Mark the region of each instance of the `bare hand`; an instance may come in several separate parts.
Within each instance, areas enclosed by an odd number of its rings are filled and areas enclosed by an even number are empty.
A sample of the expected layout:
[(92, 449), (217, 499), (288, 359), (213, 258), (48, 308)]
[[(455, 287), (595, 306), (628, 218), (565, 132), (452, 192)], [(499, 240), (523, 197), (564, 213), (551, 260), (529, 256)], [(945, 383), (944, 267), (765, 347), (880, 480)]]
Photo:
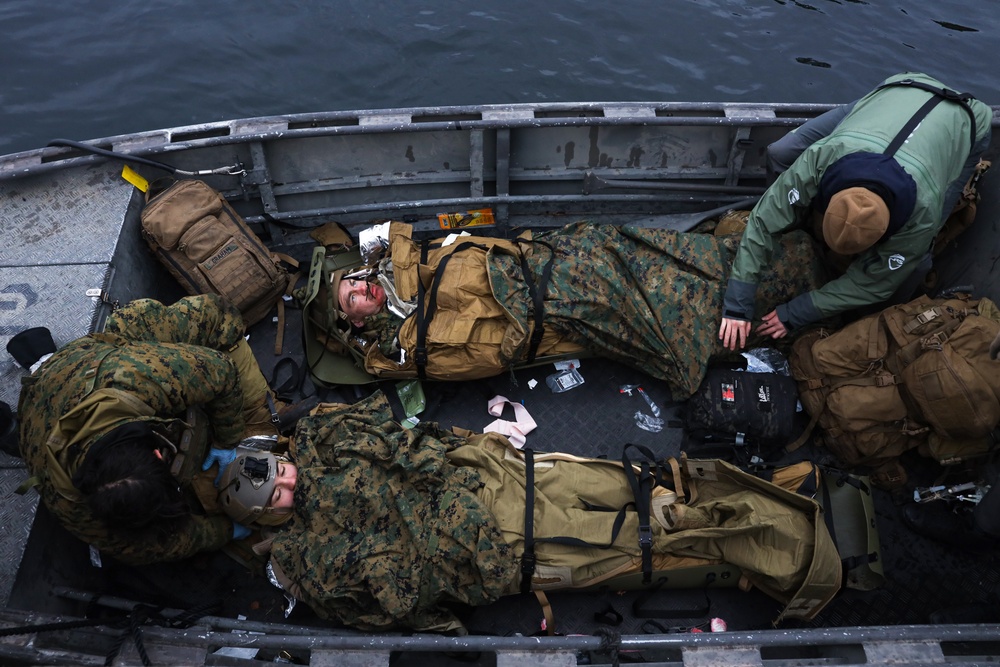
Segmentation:
[(727, 349), (731, 350), (742, 349), (745, 345), (751, 329), (751, 322), (729, 318), (723, 318), (721, 324), (719, 332), (719, 338)]
[(764, 315), (762, 324), (758, 326), (757, 333), (763, 336), (769, 336), (775, 339), (785, 337), (788, 333), (788, 328), (779, 320), (776, 310)]

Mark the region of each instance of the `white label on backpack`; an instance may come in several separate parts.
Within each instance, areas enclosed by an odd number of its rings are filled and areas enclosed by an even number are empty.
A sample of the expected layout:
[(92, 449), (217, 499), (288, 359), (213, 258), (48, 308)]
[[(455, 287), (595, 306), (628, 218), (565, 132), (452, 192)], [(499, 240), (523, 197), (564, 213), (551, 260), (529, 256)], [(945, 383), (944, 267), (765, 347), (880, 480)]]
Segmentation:
[(888, 259), (888, 266), (889, 270), (894, 271), (902, 267), (905, 262), (905, 258), (900, 254), (892, 254)]
[(794, 205), (800, 200), (800, 196), (799, 191), (795, 187), (788, 191), (787, 196), (789, 205)]
[(769, 387), (764, 385), (758, 387), (758, 401), (761, 403), (771, 403)]

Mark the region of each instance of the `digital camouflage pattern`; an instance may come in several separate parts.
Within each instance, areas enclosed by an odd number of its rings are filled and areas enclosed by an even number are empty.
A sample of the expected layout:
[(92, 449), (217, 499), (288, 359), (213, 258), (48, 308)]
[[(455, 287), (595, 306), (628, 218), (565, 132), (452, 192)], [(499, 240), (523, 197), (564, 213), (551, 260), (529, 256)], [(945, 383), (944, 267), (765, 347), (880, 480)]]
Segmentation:
[[(177, 559), (224, 546), (232, 537), (232, 522), (223, 515), (193, 517), (182, 534), (142, 540), (113, 531), (93, 517), (83, 498), (69, 481), (91, 445), (109, 431), (129, 421), (147, 420), (157, 425), (183, 417), (188, 406), (202, 406), (214, 431), (212, 446), (232, 447), (244, 432), (243, 399), (236, 365), (226, 351), (243, 338), (244, 324), (238, 311), (215, 295), (187, 297), (169, 307), (149, 299), (137, 300), (115, 311), (108, 319), (106, 332), (82, 337), (62, 347), (24, 382), (19, 401), (20, 439), (23, 456), (45, 505), (74, 536), (129, 564)], [(179, 480), (187, 491), (191, 480)], [(193, 454), (204, 459), (205, 452)]]
[[(739, 235), (717, 235), (578, 223), (534, 236), (539, 243), (525, 244), (534, 281), (539, 285), (543, 264), (555, 253), (551, 276), (545, 296), (545, 324), (597, 355), (638, 368), (667, 382), (676, 400), (686, 399), (696, 391), (711, 358), (728, 354), (718, 340), (723, 296), (739, 240)], [(784, 235), (759, 288), (758, 299), (768, 310), (822, 284), (826, 275), (810, 237), (801, 231)], [(518, 259), (497, 254), (489, 270), (494, 296), (516, 317), (530, 323), (532, 304)]]
[[(469, 434), (463, 438), (422, 422), (410, 431), (394, 422), (384, 394), (378, 392), (353, 406), (344, 406), (300, 420), (289, 452), (298, 469), (293, 515), (272, 540), (271, 560), (276, 577), (288, 593), (312, 607), (319, 615), (365, 630), (400, 628), (443, 631), (462, 628), (455, 605), (483, 605), (519, 591), (521, 554), (524, 548), (525, 466), (522, 456), (499, 434)], [(661, 516), (651, 526), (653, 569), (671, 571), (726, 562), (739, 567), (748, 581), (789, 607), (782, 613), (809, 619), (841, 588), (841, 562), (815, 501), (754, 477), (718, 460), (681, 463), (696, 474), (678, 471), (674, 483), (696, 485), (683, 504), (674, 492), (660, 486), (652, 494)], [(642, 571), (633, 491), (620, 463), (555, 454), (538, 454), (534, 465), (534, 538), (570, 537), (609, 548), (591, 548), (538, 542), (532, 588), (541, 590), (595, 585)], [(780, 475), (791, 483), (795, 476)]]
[(380, 393), (335, 413), (300, 419), (289, 452), (298, 469), (294, 517), (282, 527), (272, 544), (272, 560), (293, 584), (290, 591), (322, 616), (365, 630), (392, 628), (442, 629), (459, 625), (452, 610), (455, 604), (481, 605), (495, 601), (517, 580), (518, 567), (490, 512), (475, 495), (481, 481), (473, 469), (449, 465), (446, 454), (466, 440), (424, 422), (408, 430), (394, 422), (386, 398)]

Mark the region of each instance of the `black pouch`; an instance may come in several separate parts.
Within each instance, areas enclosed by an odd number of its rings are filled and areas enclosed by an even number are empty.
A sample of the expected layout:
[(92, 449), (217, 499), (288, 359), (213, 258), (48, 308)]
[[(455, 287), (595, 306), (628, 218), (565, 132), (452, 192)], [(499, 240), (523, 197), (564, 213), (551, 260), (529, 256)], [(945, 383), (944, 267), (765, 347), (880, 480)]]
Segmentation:
[(703, 449), (716, 450), (727, 447), (743, 447), (766, 459), (777, 453), (793, 440), (797, 424), (796, 413), (798, 390), (795, 379), (779, 373), (752, 372), (730, 367), (710, 367), (698, 390), (688, 401), (685, 411), (685, 428), (692, 454), (700, 456)]

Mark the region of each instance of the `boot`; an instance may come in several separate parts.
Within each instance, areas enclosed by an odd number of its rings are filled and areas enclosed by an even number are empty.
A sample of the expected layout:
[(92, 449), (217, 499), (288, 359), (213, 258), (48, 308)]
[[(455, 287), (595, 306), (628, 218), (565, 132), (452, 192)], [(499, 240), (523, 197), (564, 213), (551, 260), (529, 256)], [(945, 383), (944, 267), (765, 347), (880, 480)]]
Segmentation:
[(11, 338), (6, 347), (8, 352), (23, 369), (33, 372), (33, 367), (53, 354), (57, 349), (52, 337), (50, 330), (45, 327), (33, 327), (20, 332)]

